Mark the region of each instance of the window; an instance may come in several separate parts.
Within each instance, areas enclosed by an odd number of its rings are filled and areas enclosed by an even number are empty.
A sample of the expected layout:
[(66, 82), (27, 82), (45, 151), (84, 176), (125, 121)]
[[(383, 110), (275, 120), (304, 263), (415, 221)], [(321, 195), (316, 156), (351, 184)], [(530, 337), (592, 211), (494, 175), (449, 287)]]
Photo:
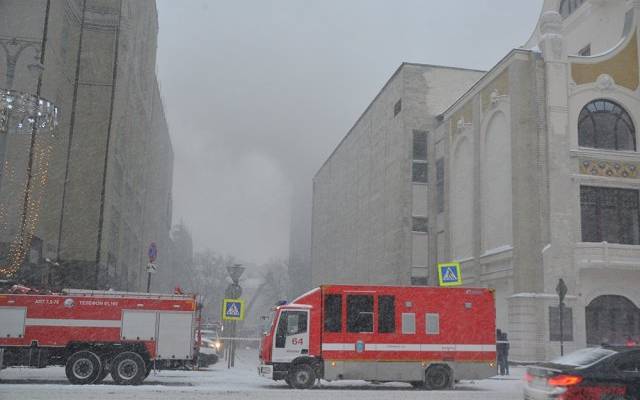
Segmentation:
[[(550, 341), (560, 341), (561, 337), (560, 326), (560, 311), (558, 306), (549, 306), (549, 313)], [(568, 307), (563, 307), (563, 330), (562, 335), (564, 341), (573, 341), (573, 322), (572, 309)]]
[(394, 105), (394, 117), (398, 115), (401, 111), (402, 107), (402, 101), (400, 98)]
[(439, 213), (444, 211), (444, 160), (445, 159), (441, 158), (436, 161), (436, 185), (437, 205), (437, 209)]
[(327, 332), (342, 332), (341, 320), (342, 321), (342, 295), (326, 295), (324, 303), (324, 330)]
[(412, 276), (411, 279), (411, 285), (416, 286), (427, 286), (428, 284), (428, 277), (418, 277)]
[(413, 313), (402, 313), (402, 333), (405, 334), (414, 334), (416, 333), (416, 329), (415, 314)]
[(560, 15), (564, 18), (566, 18), (570, 15), (582, 5), (585, 1), (586, 0), (562, 0), (559, 11)]
[(428, 181), (427, 148), (427, 132), (423, 131), (413, 130), (413, 152), (412, 175), (412, 181), (418, 183), (427, 183)]
[(427, 313), (425, 317), (426, 325), (426, 334), (431, 335), (437, 335), (440, 333), (439, 318), (439, 314), (435, 313)]
[(583, 147), (587, 147), (614, 150), (627, 150), (636, 151), (635, 134), (635, 128), (630, 116), (620, 105), (608, 100), (600, 99), (591, 102), (584, 107), (579, 116), (578, 125), (579, 145)]
[(283, 311), (280, 316), (276, 334), (276, 348), (284, 348), (286, 344), (286, 337), (308, 332), (307, 331), (307, 311)]
[(412, 166), (412, 182), (417, 183), (428, 183), (428, 164), (425, 162), (417, 161), (413, 161)]
[(412, 231), (415, 232), (428, 233), (428, 218), (424, 217), (412, 217)]
[(373, 332), (373, 296), (367, 295), (347, 295), (347, 331), (355, 333), (368, 332)]
[(590, 56), (591, 54), (591, 48), (590, 44), (581, 49), (578, 53), (579, 56)]
[(378, 333), (395, 333), (395, 296), (379, 296), (378, 301)]
[(417, 160), (426, 161), (427, 159), (427, 132), (425, 131), (413, 130), (413, 160)]
[(582, 242), (604, 242), (636, 245), (640, 244), (639, 211), (638, 190), (583, 186), (581, 186), (581, 210)]

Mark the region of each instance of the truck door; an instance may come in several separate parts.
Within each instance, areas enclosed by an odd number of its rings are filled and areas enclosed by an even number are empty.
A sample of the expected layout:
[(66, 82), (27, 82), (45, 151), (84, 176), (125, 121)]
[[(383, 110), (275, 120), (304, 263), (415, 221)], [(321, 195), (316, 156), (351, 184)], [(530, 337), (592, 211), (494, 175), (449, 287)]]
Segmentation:
[(289, 362), (302, 355), (308, 354), (309, 344), (309, 311), (305, 310), (283, 310), (280, 313), (276, 330), (273, 341), (273, 345), (272, 362)]

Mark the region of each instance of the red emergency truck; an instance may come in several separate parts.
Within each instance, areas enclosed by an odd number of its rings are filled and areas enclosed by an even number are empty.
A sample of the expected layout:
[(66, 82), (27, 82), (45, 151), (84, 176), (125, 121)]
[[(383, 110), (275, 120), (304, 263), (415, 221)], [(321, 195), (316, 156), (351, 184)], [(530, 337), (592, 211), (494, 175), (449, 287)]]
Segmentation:
[(291, 386), (297, 388), (309, 388), (320, 378), (327, 380), (363, 380), (383, 382), (396, 381), (410, 383), (414, 386), (437, 390), (452, 388), (456, 381), (464, 379), (483, 379), (496, 374), (495, 300), (491, 289), (414, 287), (327, 285), (312, 290), (290, 303), (273, 308), (270, 327), (261, 339), (259, 375), (276, 380), (284, 380)]
[(0, 294), (0, 350), (5, 366), (17, 366), (44, 367), (48, 365), (63, 365), (70, 383), (79, 384), (100, 383), (109, 373), (117, 384), (139, 384), (147, 377), (152, 368), (173, 368), (194, 358), (196, 318), (196, 298), (191, 295), (170, 295), (105, 291), (65, 290), (59, 294)]

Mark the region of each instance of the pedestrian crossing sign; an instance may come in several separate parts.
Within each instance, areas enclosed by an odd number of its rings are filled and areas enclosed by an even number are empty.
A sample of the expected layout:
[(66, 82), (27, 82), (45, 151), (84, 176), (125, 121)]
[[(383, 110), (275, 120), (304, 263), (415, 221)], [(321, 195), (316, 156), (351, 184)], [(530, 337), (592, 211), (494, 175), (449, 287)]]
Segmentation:
[(447, 263), (438, 263), (438, 271), (439, 285), (443, 287), (454, 286), (458, 286), (463, 284), (461, 274), (460, 263), (456, 262), (451, 262)]
[(244, 320), (245, 310), (244, 304), (244, 300), (238, 299), (223, 299), (223, 320)]

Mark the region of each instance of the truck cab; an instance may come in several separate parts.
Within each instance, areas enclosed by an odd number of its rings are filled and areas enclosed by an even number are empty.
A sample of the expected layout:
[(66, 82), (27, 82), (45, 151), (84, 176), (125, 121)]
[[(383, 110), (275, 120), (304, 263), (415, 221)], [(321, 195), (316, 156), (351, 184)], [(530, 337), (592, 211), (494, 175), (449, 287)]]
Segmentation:
[[(316, 369), (320, 366), (319, 360), (309, 352), (310, 346), (310, 331), (312, 306), (300, 304), (292, 304), (275, 307), (272, 311), (269, 320), (268, 328), (263, 334), (259, 352), (261, 364), (258, 371), (261, 376), (276, 380), (285, 380), (289, 385), (297, 387), (307, 385), (299, 382), (292, 382), (289, 376), (293, 366), (302, 364), (309, 365)], [(298, 377), (307, 381), (312, 378), (310, 383), (313, 384), (320, 371), (314, 371), (315, 377), (307, 374)]]

